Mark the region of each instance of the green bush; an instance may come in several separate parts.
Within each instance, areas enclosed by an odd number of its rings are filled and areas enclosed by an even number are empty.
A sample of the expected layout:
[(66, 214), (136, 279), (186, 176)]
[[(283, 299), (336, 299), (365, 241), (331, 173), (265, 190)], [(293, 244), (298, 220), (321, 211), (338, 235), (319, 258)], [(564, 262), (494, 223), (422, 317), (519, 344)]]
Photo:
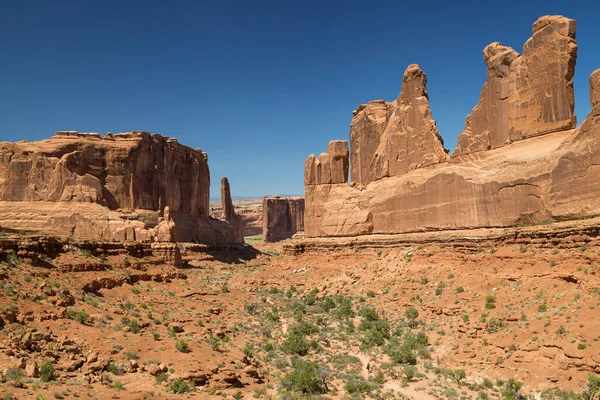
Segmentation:
[(21, 368), (15, 367), (9, 367), (6, 372), (6, 377), (7, 381), (19, 381), (25, 376), (24, 372)]
[(510, 378), (504, 385), (501, 390), (502, 400), (519, 400), (526, 398), (519, 393), (523, 385), (523, 383), (515, 380), (514, 378)]
[(294, 333), (300, 335), (310, 335), (318, 332), (319, 331), (318, 327), (311, 323), (307, 321), (301, 321), (301, 322), (295, 325), (290, 328), (290, 333)]
[(190, 351), (189, 346), (187, 342), (183, 340), (181, 340), (176, 342), (175, 346), (178, 351), (183, 353), (187, 353)]
[(323, 375), (317, 363), (308, 361), (300, 361), (295, 364), (294, 369), (283, 378), (282, 383), (283, 387), (289, 390), (306, 394), (321, 394), (327, 391)]
[(174, 394), (182, 394), (187, 393), (192, 391), (193, 387), (194, 386), (190, 384), (183, 380), (184, 379), (180, 377), (176, 379), (171, 381), (168, 385), (168, 391), (169, 391)]
[(129, 327), (131, 332), (135, 334), (136, 334), (140, 332), (141, 328), (136, 319), (132, 319), (125, 317), (124, 316), (121, 320), (121, 324)]
[(282, 351), (288, 354), (296, 354), (302, 356), (307, 354), (312, 344), (302, 335), (297, 333), (290, 333), (287, 339), (282, 342), (281, 347)]
[(407, 319), (410, 320), (415, 320), (417, 317), (418, 319), (419, 314), (417, 309), (413, 307), (410, 307), (406, 309), (404, 314)]
[(168, 379), (168, 375), (164, 372), (158, 372), (155, 376), (155, 382), (156, 384), (160, 384)]
[(392, 341), (385, 347), (385, 352), (390, 358), (393, 363), (400, 364), (404, 364), (415, 365), (417, 361), (416, 356), (412, 348), (404, 344), (400, 344), (396, 341)]
[(581, 394), (581, 400), (593, 400), (597, 398), (598, 393), (600, 393), (600, 377), (590, 374), (588, 377), (588, 382)]
[(355, 313), (352, 306), (352, 301), (349, 297), (341, 296), (336, 296), (337, 307), (336, 308), (336, 316), (343, 318), (351, 318), (355, 316)]
[(254, 352), (253, 345), (250, 343), (246, 343), (244, 348), (243, 351), (244, 355), (248, 358), (252, 358), (254, 356)]
[(53, 364), (49, 361), (45, 361), (45, 362), (41, 364), (40, 371), (40, 380), (43, 382), (47, 382), (54, 381), (56, 378)]
[(350, 380), (344, 385), (344, 389), (349, 393), (367, 393), (371, 391), (371, 384), (367, 381), (360, 377), (355, 377)]

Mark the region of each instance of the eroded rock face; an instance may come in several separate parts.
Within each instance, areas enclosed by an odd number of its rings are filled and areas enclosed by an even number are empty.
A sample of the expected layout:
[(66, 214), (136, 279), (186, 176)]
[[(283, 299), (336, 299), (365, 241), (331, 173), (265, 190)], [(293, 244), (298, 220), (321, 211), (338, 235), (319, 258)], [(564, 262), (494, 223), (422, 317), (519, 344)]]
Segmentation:
[(377, 101), (362, 105), (355, 111), (351, 126), (351, 183), (364, 184), (385, 177), (401, 175), (410, 170), (442, 162), (448, 158), (443, 146), (443, 141), (437, 130), (436, 124), (431, 115), (426, 87), (427, 77), (417, 64), (408, 66), (403, 76), (402, 89), (396, 101), (392, 102)]
[(263, 202), (263, 233), (265, 242), (274, 242), (290, 238), (296, 233), (304, 230), (304, 219), (305, 203), (303, 198), (281, 198), (277, 197), (269, 198), (265, 196)]
[(171, 219), (170, 214), (170, 210), (168, 206), (164, 208), (163, 217), (159, 217), (159, 221), (157, 226), (151, 230), (150, 237), (151, 235), (151, 241), (156, 242), (176, 242), (176, 227), (175, 222)]
[(491, 44), (484, 49), (484, 57), (487, 67), (487, 80), (482, 90), (480, 100), (468, 117), (465, 128), (459, 137), (455, 154), (463, 154), (501, 147), (509, 142), (508, 112), (509, 106), (508, 98), (509, 88), (509, 71), (511, 63), (520, 55), (511, 48), (496, 42)]
[(549, 219), (561, 220), (586, 218), (600, 214), (600, 167), (600, 107), (598, 103), (583, 124), (575, 130), (561, 132), (521, 141), (505, 147), (480, 153), (466, 163), (450, 162), (431, 168), (414, 170), (404, 175), (378, 180), (371, 183), (361, 190), (347, 185), (312, 185), (306, 187), (305, 235), (309, 237), (348, 236), (371, 234), (386, 234), (433, 230), (516, 226), (520, 224), (536, 224)]
[(243, 222), (242, 218), (236, 214), (235, 209), (233, 205), (231, 194), (230, 185), (227, 178), (223, 177), (221, 181), (221, 197), (223, 214), (223, 218), (231, 225), (233, 232), (233, 242), (238, 243), (244, 243), (243, 230), (244, 232)]
[[(488, 79), (483, 89), (480, 101), (469, 117), (455, 153), (461, 157), (445, 158), (439, 153), (440, 145), (426, 112), (403, 111), (402, 105), (420, 104), (420, 110), (429, 110), (423, 94), (424, 80), (417, 68), (409, 67), (398, 101), (388, 103), (377, 101), (358, 107), (352, 123), (350, 158), (352, 184), (320, 184), (317, 175), (318, 159), (307, 158), (305, 186), (305, 233), (306, 237), (349, 236), (372, 234), (390, 234), (429, 230), (461, 229), (515, 226), (521, 224), (536, 224), (548, 219), (564, 220), (600, 215), (600, 105), (598, 97), (600, 72), (595, 72), (590, 79), (590, 92), (593, 109), (581, 126), (574, 130), (572, 81), (577, 47), (575, 43), (575, 22), (563, 17), (542, 17), (534, 24), (533, 36), (526, 44), (522, 56), (500, 43), (493, 43), (485, 49), (484, 56), (488, 69)], [(429, 147), (402, 153), (404, 141), (393, 138), (422, 137), (431, 138)], [(422, 164), (407, 164), (407, 160), (421, 160)], [(395, 160), (386, 154), (395, 154)]]
[(98, 203), (111, 209), (123, 208), (161, 210), (168, 205), (172, 212), (189, 214), (197, 216), (208, 216), (209, 188), (210, 179), (206, 154), (179, 144), (174, 139), (142, 132), (133, 132), (106, 136), (79, 134), (71, 132), (58, 132), (52, 139), (36, 142), (0, 143), (0, 201), (53, 201)]
[(521, 57), (511, 48), (496, 42), (491, 44), (484, 49), (484, 57), (487, 67), (487, 80), (482, 89), (480, 100), (468, 117), (463, 131), (460, 135), (453, 156), (468, 154), (497, 148), (516, 141), (553, 132), (571, 129), (575, 127), (573, 78), (577, 53), (575, 39), (576, 21), (560, 16), (545, 16), (534, 22), (532, 30), (533, 36), (525, 43)]
[[(232, 227), (227, 223), (209, 217), (209, 193), (210, 177), (206, 153), (181, 145), (174, 139), (143, 132), (132, 132), (114, 135), (84, 134), (72, 131), (60, 131), (51, 139), (36, 142), (0, 143), (0, 225), (8, 229), (43, 232), (54, 235), (72, 235), (76, 238), (127, 241), (193, 241), (201, 243), (231, 243), (233, 239)], [(160, 212), (166, 207), (167, 219), (159, 222)]]
[(594, 71), (590, 77), (590, 99), (592, 107), (600, 103), (600, 68), (599, 70)]
[(311, 154), (305, 161), (304, 174), (305, 185), (322, 184), (332, 184), (347, 183), (348, 179), (349, 157), (348, 146), (348, 142), (344, 140), (336, 140), (329, 143), (327, 153), (321, 153), (318, 158)]

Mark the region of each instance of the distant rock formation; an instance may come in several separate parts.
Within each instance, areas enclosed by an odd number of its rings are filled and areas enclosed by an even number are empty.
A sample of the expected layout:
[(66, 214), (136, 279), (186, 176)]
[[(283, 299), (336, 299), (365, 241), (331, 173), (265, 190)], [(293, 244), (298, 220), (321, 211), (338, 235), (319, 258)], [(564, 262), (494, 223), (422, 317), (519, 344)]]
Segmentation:
[(304, 230), (304, 219), (305, 203), (303, 198), (283, 198), (275, 197), (269, 198), (265, 196), (263, 202), (263, 233), (265, 242), (276, 242), (290, 238), (295, 234)]
[(305, 184), (334, 184), (347, 182), (348, 178), (348, 162), (349, 158), (348, 147), (348, 142), (344, 140), (338, 140), (329, 142), (328, 153), (321, 153), (317, 159), (314, 155), (310, 155), (305, 162)]
[(221, 181), (221, 198), (223, 214), (223, 218), (231, 225), (233, 231), (234, 239), (233, 241), (236, 243), (244, 243), (244, 238), (243, 233), (244, 227), (242, 218), (236, 214), (235, 209), (233, 205), (230, 188), (230, 185), (227, 178), (223, 177)]
[(483, 87), (480, 100), (466, 120), (466, 125), (458, 140), (458, 145), (452, 156), (468, 154), (498, 148), (520, 140), (553, 132), (568, 130), (575, 127), (573, 79), (577, 54), (577, 46), (575, 42), (576, 24), (574, 20), (559, 16), (543, 16), (535, 22), (532, 29), (533, 35), (525, 44), (521, 56), (511, 48), (496, 42), (491, 44), (484, 49), (484, 57), (487, 67), (487, 80)]
[[(80, 133), (73, 131), (60, 131), (50, 139), (37, 142), (0, 142), (0, 225), (8, 229), (43, 232), (55, 235), (72, 235), (77, 238), (129, 241), (152, 241), (156, 237), (161, 241), (189, 241), (205, 243), (228, 243), (232, 241), (233, 234), (229, 225), (209, 217), (209, 195), (210, 177), (206, 153), (179, 144), (175, 139), (145, 132), (131, 132), (101, 136), (95, 133)], [(165, 221), (159, 223), (159, 213), (166, 208)]]
[(575, 43), (575, 21), (562, 17), (542, 17), (533, 25), (533, 37), (525, 44), (522, 57), (509, 47), (494, 42), (483, 51), (488, 70), (488, 77), (479, 102), (469, 117), (452, 158), (447, 157), (431, 116), (425, 89), (425, 75), (415, 66), (410, 66), (405, 74), (401, 94), (395, 102), (378, 101), (359, 106), (351, 123), (350, 157), (351, 183), (323, 181), (323, 157), (309, 156), (305, 163), (305, 233), (306, 237), (349, 236), (372, 234), (390, 234), (429, 230), (507, 227), (522, 224), (536, 224), (550, 219), (565, 220), (600, 215), (600, 74), (597, 70), (590, 79), (590, 92), (593, 109), (581, 126), (575, 129), (573, 78), (577, 47)]

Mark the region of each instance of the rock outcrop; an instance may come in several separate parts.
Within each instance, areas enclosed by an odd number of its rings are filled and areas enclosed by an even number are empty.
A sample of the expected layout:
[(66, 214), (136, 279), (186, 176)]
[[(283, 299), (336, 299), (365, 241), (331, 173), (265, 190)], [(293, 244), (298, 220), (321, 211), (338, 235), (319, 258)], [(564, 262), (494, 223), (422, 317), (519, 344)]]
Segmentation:
[(175, 234), (175, 222), (171, 219), (170, 214), (170, 210), (168, 206), (164, 208), (163, 217), (159, 217), (158, 224), (155, 228), (153, 228), (150, 234), (152, 242), (168, 242), (172, 243), (177, 241)]
[(223, 218), (231, 225), (233, 232), (233, 243), (244, 243), (244, 238), (243, 234), (244, 228), (244, 224), (241, 216), (237, 215), (234, 208), (231, 195), (230, 186), (227, 178), (223, 177), (221, 181), (221, 198), (223, 214)]
[(351, 150), (351, 182), (363, 185), (381, 178), (400, 175), (414, 169), (446, 161), (448, 157), (444, 149), (443, 141), (437, 130), (436, 124), (432, 117), (426, 87), (427, 77), (417, 64), (408, 66), (403, 76), (402, 89), (397, 99), (390, 103), (376, 101), (360, 106), (355, 110), (350, 132)]
[(577, 53), (577, 46), (575, 42), (576, 24), (574, 20), (559, 16), (543, 16), (535, 22), (532, 29), (533, 35), (525, 44), (521, 56), (511, 48), (496, 42), (491, 44), (484, 49), (484, 57), (487, 67), (487, 80), (482, 89), (480, 100), (466, 120), (466, 125), (458, 140), (458, 145), (452, 156), (468, 154), (498, 148), (513, 142), (549, 133), (571, 129), (575, 127), (573, 78)]
[(349, 156), (348, 147), (348, 142), (344, 140), (336, 140), (329, 143), (327, 153), (321, 153), (318, 158), (310, 154), (305, 163), (305, 184), (333, 184), (344, 183), (348, 181)]
[(263, 202), (263, 233), (265, 242), (276, 242), (290, 238), (295, 234), (304, 230), (304, 222), (305, 202), (303, 198), (281, 198), (276, 196), (269, 198), (265, 196)]
[[(415, 104), (417, 100), (399, 97), (396, 103), (372, 102), (355, 110), (351, 128), (350, 166), (352, 184), (324, 184), (316, 179), (319, 163), (309, 156), (305, 164), (305, 236), (310, 237), (388, 234), (433, 230), (501, 227), (540, 223), (546, 220), (564, 220), (584, 218), (600, 214), (600, 104), (598, 100), (598, 74), (594, 73), (591, 79), (591, 100), (594, 107), (582, 125), (574, 129), (572, 78), (576, 51), (575, 39), (575, 22), (563, 17), (542, 17), (534, 25), (534, 36), (526, 43), (523, 56), (519, 56), (511, 49), (496, 43), (485, 48), (485, 58), (488, 65), (488, 79), (480, 102), (471, 115), (454, 154), (461, 157), (446, 158), (440, 153), (441, 143), (435, 140), (435, 125), (410, 123), (397, 119), (395, 126), (420, 127), (411, 131), (411, 137), (430, 138), (428, 148), (418, 147), (417, 153), (398, 145), (387, 148), (380, 143), (391, 141), (386, 133), (395, 114), (412, 121), (431, 112), (398, 114), (399, 104)], [(397, 157), (395, 168), (385, 154), (395, 148)], [(406, 78), (402, 92), (423, 99), (418, 91), (406, 91)], [(405, 160), (420, 160), (412, 165)], [(429, 108), (422, 102), (421, 110)]]
[[(206, 153), (180, 144), (174, 139), (144, 132), (131, 132), (113, 135), (85, 134), (72, 131), (60, 131), (53, 138), (36, 142), (21, 141), (16, 143), (0, 142), (0, 224), (7, 229), (33, 231), (56, 235), (72, 235), (77, 238), (129, 241), (153, 241), (159, 229), (158, 241), (173, 241), (173, 235), (180, 241), (191, 241), (207, 243), (226, 243), (232, 240), (231, 226), (209, 217), (209, 193), (210, 177)], [(169, 221), (158, 226), (160, 213), (166, 206)]]
[(600, 103), (600, 68), (591, 74), (590, 79), (590, 99), (592, 107)]

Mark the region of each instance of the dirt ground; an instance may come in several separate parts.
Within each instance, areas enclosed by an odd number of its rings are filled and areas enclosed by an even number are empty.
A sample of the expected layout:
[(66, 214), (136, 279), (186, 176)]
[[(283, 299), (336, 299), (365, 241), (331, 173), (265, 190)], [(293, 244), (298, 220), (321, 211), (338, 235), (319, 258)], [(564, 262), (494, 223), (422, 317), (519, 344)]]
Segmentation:
[(589, 374), (600, 375), (600, 318), (596, 309), (600, 304), (600, 247), (594, 228), (600, 220), (589, 220), (577, 226), (556, 223), (549, 226), (525, 228), (518, 232), (480, 232), (465, 241), (466, 233), (416, 235), (410, 240), (312, 240), (265, 244), (255, 238), (250, 245), (259, 252), (241, 250), (237, 257), (185, 257), (186, 268), (177, 269), (129, 256), (98, 257), (74, 248), (37, 266), (8, 252), (0, 265), (0, 399), (107, 398), (117, 399), (223, 398), (367, 398), (462, 399), (516, 398), (520, 395), (562, 399), (589, 388)]

